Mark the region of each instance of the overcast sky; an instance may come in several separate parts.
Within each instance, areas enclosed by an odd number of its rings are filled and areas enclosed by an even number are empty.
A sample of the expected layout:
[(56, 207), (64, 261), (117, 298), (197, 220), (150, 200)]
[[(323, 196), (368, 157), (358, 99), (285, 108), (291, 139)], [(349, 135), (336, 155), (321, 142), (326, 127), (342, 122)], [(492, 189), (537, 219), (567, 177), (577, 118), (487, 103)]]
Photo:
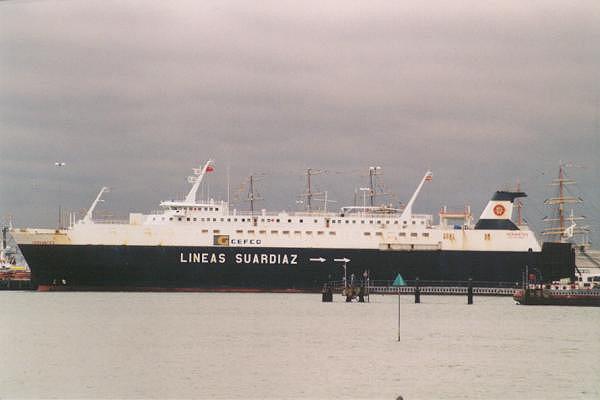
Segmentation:
[[(577, 211), (588, 216), (598, 248), (600, 225), (600, 11), (599, 1), (400, 2), (352, 1), (247, 1), (63, 1), (0, 1), (0, 211), (3, 218), (11, 214), (17, 226), (55, 226), (59, 202), (71, 211), (87, 208), (102, 185), (112, 187), (100, 211), (123, 215), (130, 211), (151, 211), (164, 199), (182, 197), (189, 188), (185, 177), (207, 157), (215, 158), (216, 170), (210, 177), (212, 194), (225, 198), (228, 166), (234, 190), (250, 173), (265, 174), (258, 187), (265, 200), (258, 206), (276, 210), (296, 208), (297, 195), (305, 189), (301, 170), (310, 167), (329, 171), (315, 178), (316, 186), (338, 202), (330, 207), (352, 204), (354, 189), (367, 184), (368, 165), (383, 166), (385, 187), (406, 202), (425, 171), (432, 168), (435, 180), (423, 190), (414, 211), (436, 213), (443, 204), (458, 208), (470, 203), (477, 217), (494, 190), (514, 186), (518, 179), (528, 196), (524, 213), (533, 227), (540, 230), (546, 209), (542, 201), (553, 193), (547, 184), (557, 172), (559, 161), (582, 165), (567, 172), (579, 181), (573, 192), (586, 198), (586, 208)], [(68, 163), (64, 168), (53, 167), (56, 160)]]

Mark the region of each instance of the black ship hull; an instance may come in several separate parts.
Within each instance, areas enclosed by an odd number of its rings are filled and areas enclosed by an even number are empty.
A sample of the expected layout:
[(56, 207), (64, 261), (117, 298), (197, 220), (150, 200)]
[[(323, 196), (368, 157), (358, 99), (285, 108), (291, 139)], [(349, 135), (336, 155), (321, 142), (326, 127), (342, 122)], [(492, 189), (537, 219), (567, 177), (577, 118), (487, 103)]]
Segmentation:
[(465, 251), (383, 251), (371, 249), (266, 248), (226, 247), (128, 246), (94, 245), (23, 245), (19, 246), (31, 269), (33, 285), (40, 288), (61, 288), (65, 290), (249, 290), (278, 291), (282, 290), (319, 291), (325, 282), (342, 280), (344, 276), (343, 262), (333, 260), (348, 258), (346, 279), (362, 279), (364, 271), (369, 271), (369, 280), (392, 281), (399, 273), (407, 280), (464, 282), (471, 278), (475, 283), (514, 287), (522, 281), (526, 264), (530, 272), (536, 269), (545, 280), (574, 276), (574, 253), (569, 245), (545, 244), (541, 252)]

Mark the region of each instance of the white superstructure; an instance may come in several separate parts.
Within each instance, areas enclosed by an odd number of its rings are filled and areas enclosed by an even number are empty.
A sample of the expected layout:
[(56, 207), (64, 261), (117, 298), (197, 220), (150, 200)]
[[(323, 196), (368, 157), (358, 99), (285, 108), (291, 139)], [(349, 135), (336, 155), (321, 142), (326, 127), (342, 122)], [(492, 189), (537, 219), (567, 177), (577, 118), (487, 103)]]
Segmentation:
[[(440, 213), (440, 222), (435, 225), (433, 215), (413, 213), (413, 207), (419, 193), (425, 183), (431, 179), (431, 171), (425, 174), (407, 205), (402, 211), (383, 207), (344, 207), (338, 212), (285, 212), (271, 213), (264, 210), (258, 213), (249, 213), (230, 210), (228, 203), (223, 201), (197, 201), (196, 194), (206, 172), (212, 170), (212, 160), (208, 160), (201, 169), (195, 169), (195, 176), (189, 181), (193, 184), (185, 199), (178, 201), (164, 201), (160, 203), (161, 211), (148, 214), (130, 213), (129, 221), (113, 222), (92, 219), (93, 210), (106, 189), (102, 189), (84, 218), (72, 224), (69, 228), (57, 230), (28, 228), (24, 229), (14, 229), (10, 232), (20, 244), (109, 245), (153, 246), (225, 246), (240, 247), (372, 249), (395, 251), (443, 250), (452, 251), (528, 251), (539, 252), (541, 248), (533, 232), (524, 226), (514, 229), (476, 229), (468, 218), (460, 225), (446, 225), (445, 216)], [(492, 219), (511, 220), (513, 201), (502, 200), (491, 200), (479, 219)]]

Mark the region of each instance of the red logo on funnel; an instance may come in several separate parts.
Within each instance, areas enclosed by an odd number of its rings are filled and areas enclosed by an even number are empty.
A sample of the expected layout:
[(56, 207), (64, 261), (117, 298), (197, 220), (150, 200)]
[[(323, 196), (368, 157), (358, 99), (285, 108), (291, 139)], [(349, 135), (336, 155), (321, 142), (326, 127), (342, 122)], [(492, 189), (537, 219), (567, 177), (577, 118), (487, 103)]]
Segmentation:
[(500, 216), (504, 215), (505, 211), (506, 211), (504, 206), (500, 204), (496, 204), (498, 205), (494, 206), (493, 211), (496, 216)]

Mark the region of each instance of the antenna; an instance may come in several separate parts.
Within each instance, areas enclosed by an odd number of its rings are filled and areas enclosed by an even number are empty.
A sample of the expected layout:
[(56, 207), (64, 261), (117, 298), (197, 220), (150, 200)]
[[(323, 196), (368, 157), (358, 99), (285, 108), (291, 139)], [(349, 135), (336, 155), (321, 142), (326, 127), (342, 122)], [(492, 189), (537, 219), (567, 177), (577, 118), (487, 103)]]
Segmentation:
[(323, 210), (326, 214), (327, 210), (327, 204), (330, 203), (336, 203), (337, 201), (328, 199), (328, 192), (326, 191), (324, 191), (324, 195), (325, 195), (324, 199), (319, 199), (315, 198), (312, 200), (319, 201), (323, 201), (324, 203), (324, 210)]

